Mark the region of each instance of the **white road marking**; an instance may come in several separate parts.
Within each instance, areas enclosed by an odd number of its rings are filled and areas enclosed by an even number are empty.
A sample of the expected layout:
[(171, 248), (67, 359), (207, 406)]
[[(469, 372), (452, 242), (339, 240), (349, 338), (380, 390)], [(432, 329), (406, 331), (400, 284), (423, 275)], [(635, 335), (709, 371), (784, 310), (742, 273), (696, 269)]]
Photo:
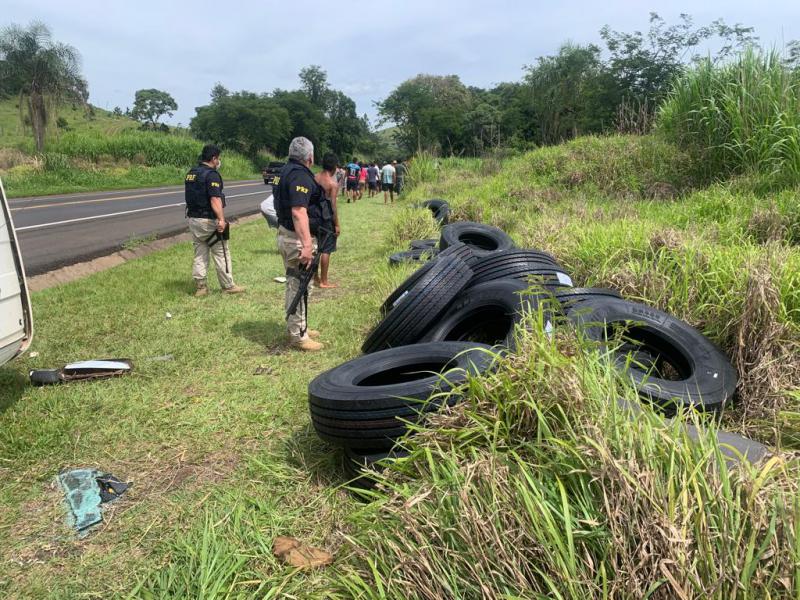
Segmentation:
[[(47, 223), (15, 228), (17, 232), (23, 231), (40, 229), (50, 227), (88, 221), (144, 212), (149, 211), (180, 206), (185, 206), (185, 202), (181, 202), (172, 204), (136, 209), (132, 210), (99, 215)], [(264, 194), (264, 191), (258, 191), (249, 193), (226, 196), (229, 199), (260, 194)]]
[[(44, 208), (51, 208), (65, 206), (109, 202), (145, 198), (156, 196), (169, 195), (180, 193), (182, 190), (179, 188), (173, 188), (168, 191), (159, 191), (151, 190), (155, 193), (144, 193), (131, 195), (88, 199), (74, 199), (56, 202), (57, 198), (54, 198), (49, 201), (38, 198), (22, 199), (18, 199), (18, 201), (41, 201), (45, 203), (28, 206), (19, 206), (10, 209), (13, 212)], [(226, 189), (230, 189), (255, 185), (254, 183), (241, 183), (226, 186)]]

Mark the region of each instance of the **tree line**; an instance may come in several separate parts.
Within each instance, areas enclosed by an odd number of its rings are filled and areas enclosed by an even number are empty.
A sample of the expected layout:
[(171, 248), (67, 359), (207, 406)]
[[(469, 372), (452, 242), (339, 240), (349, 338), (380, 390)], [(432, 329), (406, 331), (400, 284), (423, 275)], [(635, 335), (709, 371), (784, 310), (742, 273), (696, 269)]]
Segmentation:
[(300, 89), (291, 91), (277, 89), (270, 93), (256, 93), (245, 91), (232, 93), (219, 83), (212, 89), (210, 104), (196, 108), (196, 116), (191, 120), (190, 129), (195, 136), (201, 139), (214, 141), (251, 157), (264, 149), (278, 156), (286, 156), (291, 138), (302, 135), (313, 141), (318, 158), (327, 151), (335, 152), (340, 157), (348, 156), (358, 149), (375, 144), (374, 137), (370, 132), (366, 116), (359, 117), (353, 100), (342, 92), (331, 88), (325, 71), (319, 65), (312, 65), (299, 71)]
[[(512, 146), (522, 148), (558, 143), (580, 135), (606, 132), (612, 130), (641, 133), (648, 129), (655, 109), (668, 92), (673, 81), (690, 65), (707, 57), (714, 61), (721, 61), (757, 41), (753, 28), (740, 25), (729, 26), (722, 19), (697, 27), (689, 15), (681, 14), (677, 23), (669, 24), (656, 13), (651, 13), (648, 31), (620, 32), (604, 26), (599, 32), (605, 48), (592, 44), (564, 43), (555, 54), (538, 58), (535, 63), (525, 66), (522, 81), (502, 83), (490, 89), (466, 86), (457, 75), (442, 76), (421, 74), (402, 83), (377, 105), (382, 122), (396, 124), (395, 137), (405, 152), (429, 149), (445, 154), (479, 154), (491, 148)], [(800, 43), (789, 44), (788, 61), (800, 58)], [(703, 55), (700, 50), (704, 43), (714, 44), (718, 49), (711, 55)]]
[[(479, 154), (496, 147), (524, 148), (557, 143), (580, 135), (616, 131), (643, 133), (649, 129), (656, 108), (669, 91), (673, 81), (693, 64), (705, 59), (720, 62), (757, 41), (753, 28), (738, 24), (730, 26), (720, 19), (699, 27), (684, 13), (673, 25), (651, 12), (648, 31), (627, 33), (603, 27), (600, 32), (603, 45), (564, 43), (555, 54), (541, 57), (524, 67), (521, 81), (501, 83), (489, 89), (465, 85), (457, 75), (419, 75), (402, 83), (377, 105), (381, 124), (394, 126), (393, 134), (403, 155), (423, 149), (445, 154)], [(254, 158), (263, 150), (285, 157), (291, 138), (301, 134), (313, 140), (318, 156), (329, 150), (344, 158), (355, 153), (374, 156), (386, 154), (385, 141), (370, 129), (366, 115), (358, 116), (354, 100), (329, 85), (326, 72), (316, 64), (299, 71), (299, 89), (267, 92), (229, 91), (221, 83), (213, 87), (209, 104), (198, 107), (189, 127), (193, 135), (204, 141), (211, 141)], [(12, 25), (0, 31), (0, 97), (18, 96), (21, 115), (31, 127), (38, 152), (43, 150), (46, 130), (62, 101), (82, 102), (88, 109), (88, 86), (80, 71), (80, 56), (76, 48), (54, 41), (48, 28), (39, 22), (26, 27)], [(137, 90), (132, 108), (124, 112), (150, 130), (168, 130), (159, 120), (178, 108), (170, 93), (155, 89)], [(791, 69), (800, 64), (800, 41), (788, 43), (784, 61)], [(705, 43), (717, 48), (711, 55), (700, 52)]]
[[(342, 92), (331, 88), (321, 67), (313, 65), (300, 71), (300, 89), (291, 91), (278, 89), (270, 93), (230, 92), (219, 83), (212, 89), (210, 105), (198, 107), (190, 125), (191, 132), (201, 140), (215, 142), (253, 158), (265, 150), (277, 155), (286, 155), (291, 138), (301, 134), (312, 140), (319, 155), (330, 150), (344, 157), (359, 149), (374, 149), (378, 143), (377, 136), (370, 132), (366, 116), (359, 117), (353, 100)], [(31, 127), (37, 153), (43, 151), (47, 129), (57, 118), (58, 107), (65, 102), (79, 103), (86, 107), (88, 116), (93, 112), (88, 100), (88, 84), (82, 75), (80, 54), (74, 47), (55, 41), (46, 24), (35, 22), (26, 27), (12, 25), (0, 30), (0, 98), (17, 97), (23, 124)], [(124, 110), (116, 106), (113, 112), (119, 116), (125, 115), (139, 122), (142, 129), (167, 132), (169, 128), (159, 120), (172, 115), (179, 105), (167, 91), (155, 89), (136, 90), (132, 108)]]

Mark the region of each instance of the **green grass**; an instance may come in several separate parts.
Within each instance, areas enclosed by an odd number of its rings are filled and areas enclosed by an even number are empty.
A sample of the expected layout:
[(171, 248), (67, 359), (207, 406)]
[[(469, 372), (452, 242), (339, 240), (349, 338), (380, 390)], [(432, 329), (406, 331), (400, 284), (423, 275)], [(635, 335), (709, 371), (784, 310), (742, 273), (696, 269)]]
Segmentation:
[[(377, 227), (393, 209), (379, 200), (341, 206), (342, 238), (331, 264), (331, 276), (342, 288), (315, 294), (310, 310), (313, 325), (322, 331), (327, 350), (311, 356), (284, 349), (283, 287), (271, 280), (283, 271), (273, 231), (260, 221), (234, 228), (231, 242), (235, 281), (250, 288), (245, 296), (229, 297), (216, 292), (203, 301), (191, 297), (191, 246), (185, 243), (89, 278), (33, 294), (37, 359), (24, 358), (0, 370), (0, 564), (0, 589), (5, 597), (72, 597), (85, 593), (116, 596), (139, 581), (157, 597), (177, 597), (176, 590), (191, 588), (184, 597), (200, 598), (200, 590), (235, 581), (215, 577), (212, 570), (245, 561), (235, 589), (245, 593), (281, 584), (299, 594), (321, 576), (297, 577), (271, 557), (272, 537), (291, 534), (309, 542), (324, 543), (354, 504), (348, 494), (335, 488), (345, 480), (338, 455), (316, 438), (307, 419), (306, 384), (315, 374), (355, 355), (381, 301), (401, 274), (388, 271), (383, 229)], [(77, 542), (64, 525), (57, 494), (49, 485), (60, 468), (95, 464), (135, 483), (124, 501), (112, 514), (107, 530)], [(137, 367), (131, 378), (34, 390), (25, 383), (28, 368), (56, 366), (72, 359), (111, 356), (131, 357)], [(259, 365), (271, 369), (268, 375), (253, 375)], [(114, 577), (95, 577), (101, 571)], [(174, 360), (156, 359), (171, 354)]]
[[(112, 136), (122, 132), (136, 129), (139, 123), (125, 116), (116, 116), (111, 112), (95, 107), (93, 118), (87, 117), (85, 109), (79, 105), (65, 104), (56, 111), (51, 128), (48, 133), (48, 141), (56, 140), (67, 132), (56, 127), (55, 118), (61, 118), (65, 120), (69, 130), (85, 133), (96, 133), (107, 136)], [(30, 151), (33, 146), (33, 139), (29, 128), (24, 128), (20, 122), (18, 102), (17, 98), (0, 100), (0, 148), (20, 148)]]
[(709, 60), (703, 62), (677, 81), (669, 97), (659, 111), (657, 123), (661, 132), (693, 154), (698, 169), (708, 181), (745, 173), (757, 175), (767, 187), (777, 188), (800, 185), (800, 72), (791, 70), (783, 64), (783, 57), (775, 51), (766, 53), (751, 49), (729, 64), (715, 65)]
[[(796, 598), (800, 592), (800, 500), (796, 451), (800, 444), (800, 251), (796, 248), (797, 188), (766, 198), (753, 192), (760, 184), (745, 178), (699, 190), (685, 154), (655, 137), (585, 138), (508, 160), (418, 158), (411, 171), (421, 174), (408, 201), (437, 197), (449, 199), (456, 218), (484, 221), (506, 229), (521, 246), (550, 250), (568, 268), (577, 284), (614, 287), (626, 296), (664, 309), (700, 328), (728, 353), (740, 373), (739, 395), (718, 426), (744, 433), (787, 452), (761, 465), (729, 471), (708, 436), (692, 444), (679, 421), (669, 425), (648, 411), (635, 420), (615, 399), (636, 400), (612, 368), (582, 341), (565, 331), (549, 339), (533, 314), (532, 335), (524, 336), (518, 356), (504, 360), (496, 373), (468, 383), (468, 401), (404, 444), (411, 453), (378, 477), (380, 488), (369, 495), (370, 503), (347, 519), (349, 553), (330, 576), (332, 596), (359, 598)], [(391, 222), (390, 240), (417, 231), (403, 212)], [(707, 420), (703, 424), (712, 435), (718, 425)]]
[[(273, 235), (260, 221), (233, 230), (234, 277), (250, 290), (244, 297), (190, 298), (190, 249), (186, 243), (80, 281), (34, 294), (37, 358), (26, 357), (0, 371), (0, 588), (6, 597), (132, 596), (138, 598), (701, 598), (790, 598), (800, 594), (798, 463), (792, 451), (800, 447), (800, 253), (796, 246), (796, 189), (763, 198), (748, 178), (702, 188), (684, 169), (687, 155), (657, 138), (587, 138), (503, 160), (421, 158), (411, 169), (426, 174), (398, 205), (384, 207), (380, 198), (341, 205), (344, 234), (332, 262), (332, 279), (343, 286), (314, 297), (311, 324), (322, 330), (326, 351), (310, 356), (282, 352), (281, 288), (270, 280), (282, 271)], [(312, 376), (356, 355), (386, 296), (409, 270), (389, 270), (385, 258), (409, 239), (435, 233), (430, 213), (410, 206), (431, 196), (449, 199), (456, 218), (478, 219), (507, 229), (520, 245), (553, 251), (580, 284), (614, 286), (628, 296), (667, 310), (699, 327), (730, 355), (741, 375), (740, 395), (720, 424), (774, 445), (778, 458), (755, 468), (729, 472), (709, 440), (689, 444), (680, 421), (669, 425), (648, 411), (633, 420), (614, 400), (633, 395), (607, 363), (566, 331), (552, 338), (537, 334), (539, 314), (530, 315), (533, 332), (522, 337), (520, 355), (502, 360), (497, 372), (467, 383), (467, 402), (406, 443), (412, 456), (395, 464), (364, 504), (344, 489), (340, 453), (316, 438), (307, 418), (306, 387)], [(67, 532), (51, 480), (61, 467), (97, 465), (135, 483), (103, 530), (79, 543)], [(114, 355), (134, 358), (137, 370), (130, 378), (33, 390), (24, 383), (26, 370), (74, 359)], [(299, 573), (280, 565), (270, 553), (276, 535), (291, 535), (334, 552), (336, 563), (325, 570)]]
[[(126, 117), (116, 117), (110, 113), (97, 109), (95, 119), (87, 120), (82, 109), (64, 106), (58, 114), (67, 119), (69, 131), (54, 130), (47, 138), (44, 154), (34, 154), (32, 138), (19, 125), (18, 111), (13, 100), (0, 101), (0, 173), (10, 197), (149, 187), (180, 184), (186, 171), (196, 162), (203, 144), (180, 130), (169, 134), (139, 131), (137, 123)], [(260, 177), (259, 165), (236, 153), (224, 152), (222, 174), (229, 180), (255, 179)]]

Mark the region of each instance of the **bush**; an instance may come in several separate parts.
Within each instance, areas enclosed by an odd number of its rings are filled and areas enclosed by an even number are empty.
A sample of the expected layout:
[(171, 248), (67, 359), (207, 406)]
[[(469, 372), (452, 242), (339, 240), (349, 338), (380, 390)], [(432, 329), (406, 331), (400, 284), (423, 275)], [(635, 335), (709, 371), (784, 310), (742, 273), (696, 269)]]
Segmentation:
[(663, 135), (691, 153), (702, 175), (707, 180), (724, 178), (733, 174), (752, 173), (760, 175), (771, 188), (800, 184), (800, 72), (788, 69), (783, 63), (779, 54), (749, 50), (731, 64), (717, 65), (707, 60), (678, 80), (668, 98), (659, 110), (657, 125)]

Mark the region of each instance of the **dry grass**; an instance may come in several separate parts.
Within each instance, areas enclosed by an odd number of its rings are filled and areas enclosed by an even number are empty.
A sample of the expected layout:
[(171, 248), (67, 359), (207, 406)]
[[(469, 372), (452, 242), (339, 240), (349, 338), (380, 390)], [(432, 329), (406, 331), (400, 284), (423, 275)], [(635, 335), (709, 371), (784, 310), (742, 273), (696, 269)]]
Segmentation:
[(732, 361), (740, 375), (739, 394), (743, 401), (739, 412), (743, 426), (757, 418), (775, 421), (777, 414), (788, 406), (788, 393), (800, 389), (800, 332), (798, 328), (780, 318), (781, 296), (776, 282), (775, 273), (785, 259), (785, 252), (778, 247), (772, 247), (770, 254), (764, 256), (749, 267), (742, 311), (738, 318), (732, 325)]

